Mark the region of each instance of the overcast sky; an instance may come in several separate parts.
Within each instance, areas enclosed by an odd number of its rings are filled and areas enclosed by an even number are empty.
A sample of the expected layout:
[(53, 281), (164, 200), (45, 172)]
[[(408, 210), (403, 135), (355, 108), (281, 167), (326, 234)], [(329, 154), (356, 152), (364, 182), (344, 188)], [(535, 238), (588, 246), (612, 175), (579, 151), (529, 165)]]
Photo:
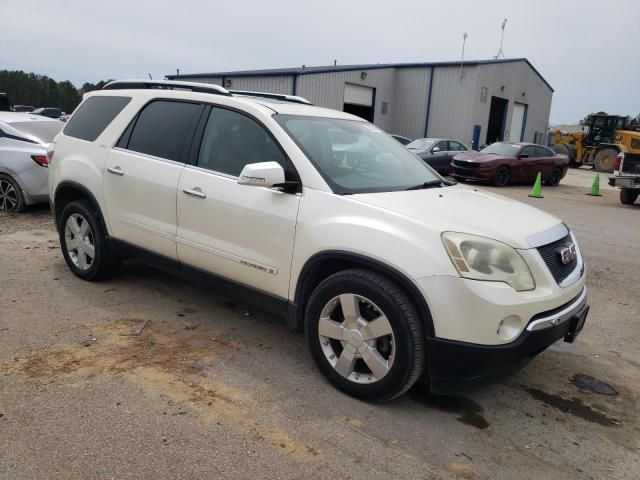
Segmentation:
[(316, 1), (254, 0), (210, 1), (180, 0), (100, 0), (0, 0), (0, 69), (18, 69), (47, 75), (57, 80), (71, 80), (76, 86), (109, 78), (163, 77), (179, 68), (182, 73), (332, 64), (335, 58), (339, 64), (416, 62), (460, 60), (463, 31), (468, 33), (465, 59), (490, 59), (498, 52), (501, 21), (508, 18), (503, 50), (507, 58), (527, 57), (555, 89), (550, 123), (573, 123), (591, 111), (638, 115), (640, 105), (640, 0), (443, 0), (439, 1), (389, 0), (326, 0)]

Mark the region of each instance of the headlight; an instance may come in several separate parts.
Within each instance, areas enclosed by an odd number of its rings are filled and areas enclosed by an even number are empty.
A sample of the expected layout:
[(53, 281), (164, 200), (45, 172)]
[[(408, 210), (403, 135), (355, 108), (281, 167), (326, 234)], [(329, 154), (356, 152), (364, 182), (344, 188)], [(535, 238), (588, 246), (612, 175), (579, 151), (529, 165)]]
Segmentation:
[(517, 291), (526, 291), (535, 289), (535, 283), (527, 264), (515, 249), (501, 242), (484, 237), (468, 234), (452, 232), (443, 232), (442, 237), (443, 243), (454, 265), (462, 277), (477, 280), (505, 282)]

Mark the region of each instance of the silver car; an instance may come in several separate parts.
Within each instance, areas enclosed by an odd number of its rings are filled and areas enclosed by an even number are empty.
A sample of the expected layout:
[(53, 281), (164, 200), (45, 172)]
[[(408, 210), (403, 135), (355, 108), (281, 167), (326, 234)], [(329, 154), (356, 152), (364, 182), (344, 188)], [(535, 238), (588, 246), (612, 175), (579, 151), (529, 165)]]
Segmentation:
[(0, 211), (18, 212), (23, 210), (28, 205), (48, 201), (48, 166), (47, 147), (65, 124), (58, 120), (28, 113), (6, 112), (0, 112)]

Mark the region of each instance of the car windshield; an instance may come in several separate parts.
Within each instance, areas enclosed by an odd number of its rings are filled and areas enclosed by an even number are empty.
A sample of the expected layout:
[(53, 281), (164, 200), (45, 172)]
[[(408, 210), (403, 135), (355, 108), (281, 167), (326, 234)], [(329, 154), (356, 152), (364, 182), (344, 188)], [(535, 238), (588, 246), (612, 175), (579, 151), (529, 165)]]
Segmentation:
[(495, 143), (481, 150), (479, 153), (484, 154), (491, 154), (507, 156), (515, 156), (519, 151), (521, 147), (520, 145), (504, 143)]
[(396, 191), (434, 182), (439, 184), (442, 179), (438, 174), (394, 139), (374, 125), (363, 121), (303, 116), (275, 115), (274, 117), (304, 152), (328, 183), (334, 192), (341, 194), (392, 191)]
[(40, 141), (40, 143), (49, 143), (53, 141), (53, 139), (65, 124), (58, 120), (54, 120), (50, 121), (33, 121), (12, 123), (11, 126), (21, 132)]
[(407, 145), (406, 148), (413, 150), (425, 150), (429, 148), (434, 144), (434, 140), (424, 139), (416, 139)]

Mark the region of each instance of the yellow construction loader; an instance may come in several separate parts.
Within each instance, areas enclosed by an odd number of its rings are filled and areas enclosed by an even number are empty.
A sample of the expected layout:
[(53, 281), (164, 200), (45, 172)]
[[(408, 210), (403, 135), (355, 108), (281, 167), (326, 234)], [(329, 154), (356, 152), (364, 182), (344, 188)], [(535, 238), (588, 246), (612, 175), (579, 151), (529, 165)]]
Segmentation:
[(554, 134), (554, 144), (552, 148), (558, 153), (568, 155), (571, 166), (592, 165), (598, 172), (613, 172), (616, 157), (621, 152), (640, 153), (640, 125), (629, 122), (627, 117), (599, 114), (594, 114), (589, 116), (583, 127), (583, 131), (568, 133), (557, 130)]

